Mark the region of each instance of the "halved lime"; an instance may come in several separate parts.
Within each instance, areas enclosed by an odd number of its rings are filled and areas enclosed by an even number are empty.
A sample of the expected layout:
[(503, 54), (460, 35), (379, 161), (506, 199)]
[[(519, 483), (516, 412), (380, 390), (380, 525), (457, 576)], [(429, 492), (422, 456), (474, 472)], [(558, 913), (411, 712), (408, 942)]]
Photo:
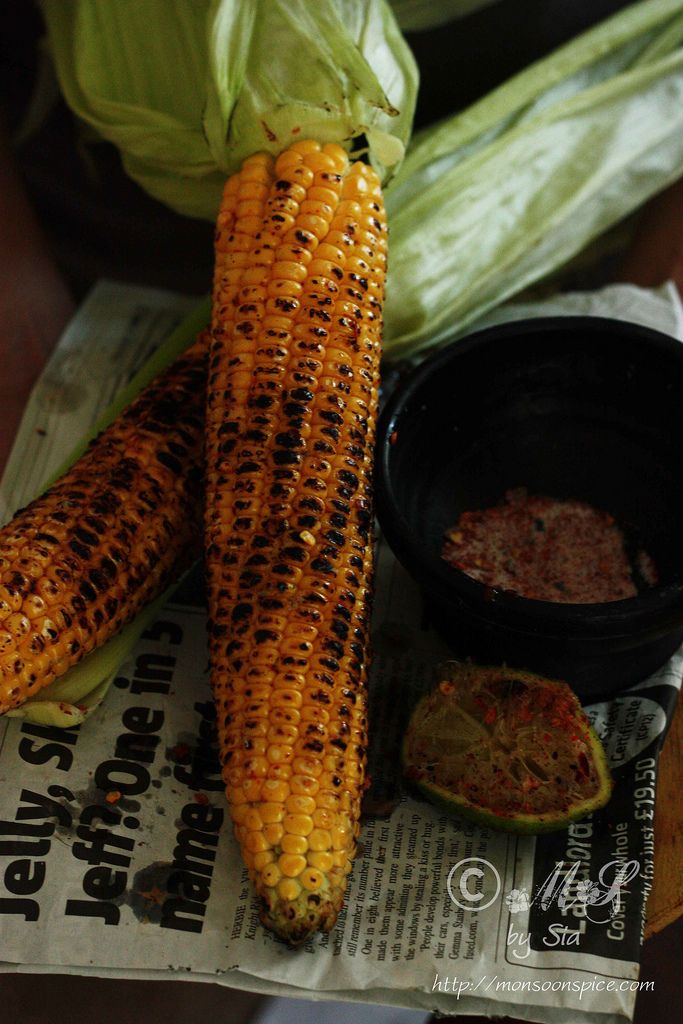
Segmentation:
[(612, 781), (603, 747), (571, 688), (566, 683), (549, 680), (528, 672), (500, 667), (450, 664), (442, 670), (440, 682), (432, 692), (420, 700), (411, 716), (402, 748), (405, 774), (427, 798), (452, 814), (471, 818), (483, 825), (507, 831), (530, 834), (559, 830), (606, 804), (611, 795)]

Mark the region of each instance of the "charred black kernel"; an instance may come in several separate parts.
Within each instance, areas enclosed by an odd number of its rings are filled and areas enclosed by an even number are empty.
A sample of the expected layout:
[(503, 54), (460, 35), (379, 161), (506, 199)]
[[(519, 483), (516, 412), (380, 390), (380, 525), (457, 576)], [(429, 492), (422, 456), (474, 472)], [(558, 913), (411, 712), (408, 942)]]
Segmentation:
[(335, 787), (338, 787), (342, 785), (342, 779), (338, 776), (334, 775), (336, 776), (333, 776), (331, 781)]
[[(339, 715), (342, 717), (346, 717), (350, 716), (350, 711), (347, 705), (341, 705), (339, 709)], [(342, 723), (345, 725), (347, 723)], [(348, 725), (347, 728), (348, 730)]]
[(303, 529), (313, 529), (317, 524), (317, 520), (315, 516), (310, 516), (307, 515), (303, 516), (299, 516), (297, 520), (297, 526)]
[[(279, 563), (272, 567), (272, 572), (277, 575), (286, 576), (290, 576), (294, 575), (292, 568), (288, 565)], [(286, 589), (286, 586), (283, 588)]]
[(353, 704), (355, 704), (357, 699), (355, 693), (351, 690), (347, 688), (341, 690), (342, 696)]
[(308, 509), (320, 513), (324, 512), (324, 505), (322, 501), (315, 497), (308, 496), (303, 498), (299, 501), (299, 507), (303, 509)]
[(339, 603), (335, 606), (334, 614), (339, 616), (346, 622), (350, 622), (351, 618), (351, 612), (343, 604)]
[(337, 672), (341, 669), (339, 663), (336, 659), (328, 657), (321, 657), (319, 660), (322, 665), (327, 668), (332, 672)]
[(348, 487), (352, 487), (354, 490), (358, 485), (358, 477), (348, 469), (340, 469), (337, 478), (341, 483), (345, 483)]
[(71, 606), (74, 612), (78, 614), (85, 612), (86, 608), (85, 602), (82, 597), (75, 595), (71, 597)]
[(323, 323), (327, 323), (331, 322), (331, 316), (325, 309), (312, 307), (308, 311), (309, 318), (313, 319), (314, 318), (320, 319)]
[(182, 466), (179, 460), (174, 456), (164, 450), (156, 452), (156, 457), (158, 461), (176, 475), (180, 475), (182, 471)]
[(335, 425), (339, 425), (343, 424), (343, 417), (339, 413), (332, 410), (322, 410), (319, 414), (320, 418), (329, 423)]
[(282, 549), (282, 557), (289, 559), (295, 562), (302, 563), (306, 561), (307, 554), (306, 549), (302, 546), (293, 546), (295, 545)]
[(325, 491), (326, 489), (325, 485), (323, 481), (317, 478), (310, 477), (305, 479), (304, 483), (304, 487), (311, 490), (320, 491)]
[(277, 598), (264, 596), (259, 598), (259, 604), (262, 609), (267, 610), (278, 610), (284, 608), (284, 602)]
[(102, 572), (97, 569), (93, 569), (88, 573), (91, 584), (98, 590), (105, 590), (107, 586), (107, 582)]
[(315, 693), (311, 695), (311, 699), (320, 703), (329, 705), (331, 702), (329, 695), (323, 690), (320, 690)]
[(316, 592), (312, 592), (304, 596), (304, 600), (309, 603), (318, 604), (326, 604), (327, 600), (324, 596)]
[(334, 571), (333, 567), (330, 561), (326, 558), (316, 557), (311, 563), (311, 567), (315, 572), (330, 573)]
[(333, 498), (332, 505), (336, 510), (344, 515), (348, 516), (350, 513), (350, 506), (346, 503)]
[(245, 570), (240, 576), (239, 581), (242, 586), (249, 588), (253, 588), (261, 581), (262, 577), (261, 575), (249, 570)]
[(69, 544), (70, 549), (81, 558), (86, 559), (90, 558), (91, 552), (89, 548), (87, 548), (76, 540), (72, 540)]
[(243, 620), (249, 616), (253, 610), (253, 606), (247, 602), (240, 602), (233, 609), (231, 618), (233, 622), (238, 622)]
[(304, 744), (304, 749), (307, 749), (317, 753), (323, 752), (323, 744), (320, 740), (316, 739), (311, 739)]
[(312, 401), (314, 397), (314, 393), (310, 390), (306, 388), (300, 387), (291, 390), (290, 395), (296, 402), (308, 402)]
[(324, 640), (323, 646), (324, 650), (328, 652), (338, 659), (343, 658), (344, 650), (343, 644), (328, 637)]
[(236, 471), (238, 475), (242, 475), (248, 473), (252, 473), (257, 472), (259, 468), (258, 464), (252, 461), (247, 461), (238, 466), (237, 471)]
[(330, 741), (331, 745), (344, 752), (347, 748), (347, 743), (340, 738), (335, 738)]
[(266, 409), (271, 407), (274, 401), (273, 397), (263, 394), (249, 400), (249, 405), (257, 408)]
[(292, 449), (304, 446), (304, 440), (300, 433), (294, 430), (287, 431), (278, 433), (275, 438), (275, 443), (287, 449)]
[[(58, 540), (53, 535), (46, 533), (39, 533), (34, 536), (36, 541), (44, 542), (50, 544), (57, 544)], [(57, 518), (56, 514), (53, 518)]]
[(302, 459), (301, 454), (295, 451), (278, 449), (273, 454), (273, 460), (276, 465), (295, 465), (300, 463)]
[(330, 530), (324, 535), (326, 540), (335, 545), (341, 547), (344, 543), (344, 536), (338, 531), (334, 530)]
[(347, 518), (340, 513), (336, 512), (331, 514), (330, 521), (332, 526), (338, 529), (344, 529), (347, 524)]
[(247, 566), (262, 566), (267, 564), (268, 558), (264, 555), (259, 553), (255, 553), (249, 557), (246, 563)]
[(333, 446), (328, 442), (321, 439), (315, 441), (313, 446), (313, 450), (318, 453), (323, 454), (334, 454), (335, 450)]
[(349, 564), (355, 568), (362, 569), (363, 567), (363, 561), (361, 557), (357, 555), (351, 555), (349, 558)]
[[(347, 623), (339, 619), (334, 619), (331, 624), (331, 631), (342, 641), (347, 639), (349, 628)], [(340, 645), (337, 646), (343, 651), (343, 647)], [(331, 643), (335, 643), (335, 641), (328, 641)], [(340, 652), (339, 656), (342, 656)]]

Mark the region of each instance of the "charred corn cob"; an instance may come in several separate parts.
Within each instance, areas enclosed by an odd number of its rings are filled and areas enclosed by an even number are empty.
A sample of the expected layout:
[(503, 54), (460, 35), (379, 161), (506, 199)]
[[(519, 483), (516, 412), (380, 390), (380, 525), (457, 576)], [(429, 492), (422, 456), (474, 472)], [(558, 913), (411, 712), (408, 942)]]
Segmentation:
[(113, 635), (166, 586), (174, 569), (188, 554), (201, 520), (201, 476), (207, 343), (204, 336), (153, 383), (95, 440), (68, 473), (0, 530), (0, 714), (20, 705)]
[(255, 154), (226, 185), (217, 224), (213, 314), (207, 413), (207, 503), (206, 532), (212, 674), (226, 788), (236, 834), (260, 899), (262, 922), (293, 945), (334, 924), (341, 906), (359, 829), (360, 802), (365, 776), (368, 635), (373, 557), (371, 484), (387, 242), (385, 216), (378, 176), (363, 163), (350, 164), (341, 147), (300, 141), (276, 158)]

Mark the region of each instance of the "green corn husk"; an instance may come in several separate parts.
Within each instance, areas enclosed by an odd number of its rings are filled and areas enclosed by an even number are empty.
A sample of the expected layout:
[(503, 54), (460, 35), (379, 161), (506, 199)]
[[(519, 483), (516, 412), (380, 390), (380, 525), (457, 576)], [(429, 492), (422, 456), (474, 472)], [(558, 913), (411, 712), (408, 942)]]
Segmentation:
[(456, 19), (466, 16), (483, 7), (490, 6), (498, 0), (390, 0), (394, 14), (401, 29), (406, 32), (419, 31), (435, 28)]
[[(36, 724), (64, 727), (80, 725), (104, 698), (121, 665), (131, 653), (143, 633), (155, 620), (180, 583), (179, 579), (104, 645), (88, 654), (84, 659), (19, 707), (6, 712), (7, 717), (23, 719)], [(96, 427), (45, 485), (49, 486), (82, 454), (90, 440), (115, 419), (143, 388), (169, 365), (191, 344), (210, 318), (210, 302), (207, 298), (197, 307), (155, 352), (105, 412)]]
[(365, 138), (373, 164), (383, 176), (402, 158), (410, 133), (418, 82), (417, 66), (385, 0), (185, 0), (72, 0), (67, 3), (44, 2), (43, 9), (50, 47), (62, 91), (73, 111), (102, 137), (118, 145), (127, 172), (152, 195), (182, 213), (214, 220), (225, 178), (239, 168), (243, 159), (260, 149), (276, 153), (298, 138), (312, 137), (351, 146), (354, 139)]
[(391, 237), (391, 254), (386, 306), (385, 350), (389, 358), (411, 357), (460, 333), (484, 312), (556, 270), (683, 172), (683, 0), (648, 0), (631, 6), (529, 68), (468, 109), (415, 137), (402, 167), (386, 191)]

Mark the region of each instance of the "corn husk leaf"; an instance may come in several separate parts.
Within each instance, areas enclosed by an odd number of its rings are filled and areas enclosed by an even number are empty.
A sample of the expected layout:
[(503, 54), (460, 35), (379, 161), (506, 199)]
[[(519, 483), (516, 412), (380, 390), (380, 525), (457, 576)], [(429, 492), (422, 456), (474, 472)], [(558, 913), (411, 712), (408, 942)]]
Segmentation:
[(390, 358), (412, 356), (459, 333), (486, 311), (561, 266), (593, 240), (683, 173), (683, 53), (680, 48), (683, 19), (683, 0), (650, 0), (630, 7), (528, 69), (468, 109), (417, 136), (387, 195), (391, 237), (391, 258), (387, 292), (385, 350)]
[(312, 137), (351, 147), (355, 139), (366, 139), (371, 160), (385, 180), (403, 155), (410, 134), (418, 80), (416, 64), (384, 0), (205, 0), (73, 0), (42, 5), (50, 46), (63, 94), (72, 109), (104, 138), (118, 145), (127, 172), (151, 194), (182, 213), (214, 220), (225, 177), (237, 170), (245, 157), (261, 149), (276, 153), (298, 138)]
[[(121, 665), (131, 653), (143, 633), (155, 620), (180, 583), (180, 578), (158, 598), (144, 609), (115, 636), (18, 708), (6, 712), (7, 717), (19, 718), (37, 724), (68, 728), (81, 724), (95, 709), (104, 698)], [(120, 391), (115, 400), (104, 413), (92, 433), (84, 439), (64, 465), (45, 483), (46, 487), (60, 476), (85, 450), (90, 440), (116, 418), (119, 414), (148, 383), (176, 359), (195, 339), (199, 331), (205, 327), (210, 317), (210, 301), (206, 298), (196, 308), (156, 351), (128, 384)]]
[(390, 0), (394, 14), (401, 29), (406, 32), (428, 30), (465, 16), (484, 7), (490, 6), (498, 0)]

